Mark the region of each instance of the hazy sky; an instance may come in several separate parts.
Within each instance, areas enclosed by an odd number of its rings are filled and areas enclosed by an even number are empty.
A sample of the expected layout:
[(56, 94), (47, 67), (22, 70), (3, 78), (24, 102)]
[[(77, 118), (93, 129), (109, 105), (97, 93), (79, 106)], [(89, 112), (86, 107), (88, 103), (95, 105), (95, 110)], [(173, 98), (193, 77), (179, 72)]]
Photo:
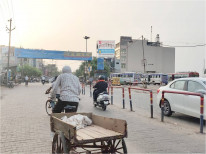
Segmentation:
[[(206, 10), (206, 2), (198, 0), (188, 0), (184, 1), (178, 0), (174, 1), (162, 0), (163, 1), (152, 0), (148, 1), (130, 0), (0, 0), (0, 45), (8, 45), (8, 33), (4, 30), (7, 24), (9, 27), (8, 19), (13, 17), (13, 24), (16, 28), (12, 33), (12, 38), (11, 45), (18, 47), (55, 50), (85, 51), (85, 40), (82, 38), (86, 35), (91, 37), (88, 41), (88, 51), (96, 55), (96, 40), (114, 40), (119, 43), (120, 36), (131, 36), (135, 39), (140, 37), (142, 35), (150, 40), (150, 27), (153, 26), (153, 40), (155, 40), (156, 33), (160, 35), (160, 41), (164, 44), (177, 46), (182, 45), (184, 46), (200, 44), (206, 44)], [(176, 48), (176, 71), (197, 71), (202, 73), (204, 65), (204, 59), (206, 59), (206, 48), (205, 47), (188, 48)], [(48, 60), (49, 63), (56, 63), (60, 68), (66, 64), (70, 64), (73, 70), (77, 69), (80, 64), (80, 61), (54, 61)]]

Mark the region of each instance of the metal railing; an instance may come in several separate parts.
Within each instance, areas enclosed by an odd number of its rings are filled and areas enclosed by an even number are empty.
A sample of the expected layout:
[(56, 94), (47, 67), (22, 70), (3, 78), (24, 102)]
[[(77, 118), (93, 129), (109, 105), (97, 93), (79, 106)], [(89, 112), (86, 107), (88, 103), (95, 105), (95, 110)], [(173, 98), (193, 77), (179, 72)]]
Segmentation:
[(131, 91), (131, 89), (142, 91), (145, 91), (150, 92), (150, 106), (151, 118), (153, 118), (153, 93), (151, 89), (136, 88), (130, 87), (128, 88), (129, 94), (130, 106), (130, 110), (133, 111), (132, 106)]
[(169, 91), (163, 90), (162, 92), (161, 107), (161, 120), (163, 123), (164, 119), (164, 94), (167, 93), (179, 94), (188, 95), (199, 96), (200, 98), (200, 133), (203, 133), (203, 123), (204, 119), (203, 121), (204, 117), (204, 95), (199, 93), (185, 92)]

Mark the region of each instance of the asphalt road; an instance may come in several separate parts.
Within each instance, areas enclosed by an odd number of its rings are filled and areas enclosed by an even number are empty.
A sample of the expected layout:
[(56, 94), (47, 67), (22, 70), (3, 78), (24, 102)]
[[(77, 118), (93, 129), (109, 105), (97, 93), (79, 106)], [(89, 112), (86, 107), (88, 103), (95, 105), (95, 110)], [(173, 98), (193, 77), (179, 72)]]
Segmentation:
[[(128, 94), (126, 90), (125, 95), (126, 109), (122, 109), (121, 89), (114, 89), (114, 105), (110, 105), (106, 111), (103, 111), (99, 108), (95, 108), (92, 103), (92, 99), (90, 95), (89, 87), (86, 87), (86, 95), (81, 95), (81, 101), (79, 107), (78, 112), (91, 112), (95, 114), (114, 118), (125, 119), (128, 124), (128, 138), (125, 139), (129, 153), (205, 153), (205, 134), (199, 134), (199, 119), (193, 118), (179, 114), (176, 114), (171, 117), (166, 117), (164, 123), (160, 122), (160, 111), (155, 102), (155, 93), (154, 96), (154, 119), (150, 118), (149, 94), (145, 93), (132, 92), (133, 107), (134, 113), (129, 110)], [(33, 83), (26, 87), (22, 84), (11, 89), (3, 88), (1, 90), (1, 145), (0, 147), (1, 153), (51, 153), (51, 141), (49, 119), (45, 111), (45, 102), (48, 98), (44, 93), (49, 86), (48, 84), (43, 85), (39, 83)]]

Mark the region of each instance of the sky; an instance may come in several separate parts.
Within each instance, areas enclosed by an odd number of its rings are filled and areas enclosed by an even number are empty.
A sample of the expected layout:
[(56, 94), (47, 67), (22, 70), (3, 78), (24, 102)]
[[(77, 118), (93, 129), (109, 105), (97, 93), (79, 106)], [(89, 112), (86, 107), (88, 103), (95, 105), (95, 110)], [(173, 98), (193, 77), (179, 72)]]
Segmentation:
[[(51, 50), (76, 51), (86, 52), (86, 42), (83, 36), (89, 36), (87, 52), (92, 52), (96, 57), (96, 40), (114, 40), (117, 44), (122, 36), (130, 36), (134, 39), (138, 39), (142, 35), (150, 40), (151, 36), (151, 25), (153, 28), (152, 39), (154, 42), (156, 34), (160, 34), (160, 40), (164, 45), (179, 46), (189, 46), (193, 45), (206, 44), (206, 1), (202, 0), (164, 0), (160, 1), (156, 0), (101, 0), (0, 0), (0, 45), (8, 45), (9, 37), (5, 27), (9, 25), (8, 19), (13, 18), (12, 26), (16, 28), (12, 32), (11, 45), (17, 47), (41, 49)], [(202, 47), (176, 47), (175, 71), (197, 71), (202, 75), (206, 57), (206, 49), (203, 45)], [(60, 69), (65, 65), (70, 65), (74, 72), (79, 66), (82, 61), (72, 61), (48, 60), (45, 62), (56, 64)]]

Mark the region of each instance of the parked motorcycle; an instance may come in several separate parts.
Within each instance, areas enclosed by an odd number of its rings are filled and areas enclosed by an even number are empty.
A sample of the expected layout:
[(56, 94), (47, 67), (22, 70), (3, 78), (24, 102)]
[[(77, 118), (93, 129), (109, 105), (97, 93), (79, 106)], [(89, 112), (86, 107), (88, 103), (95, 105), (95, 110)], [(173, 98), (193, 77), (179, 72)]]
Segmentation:
[(109, 102), (109, 96), (107, 92), (103, 92), (99, 94), (98, 93), (97, 101), (94, 101), (94, 106), (97, 107), (95, 106), (101, 107), (103, 111), (105, 111), (107, 107), (110, 103)]

